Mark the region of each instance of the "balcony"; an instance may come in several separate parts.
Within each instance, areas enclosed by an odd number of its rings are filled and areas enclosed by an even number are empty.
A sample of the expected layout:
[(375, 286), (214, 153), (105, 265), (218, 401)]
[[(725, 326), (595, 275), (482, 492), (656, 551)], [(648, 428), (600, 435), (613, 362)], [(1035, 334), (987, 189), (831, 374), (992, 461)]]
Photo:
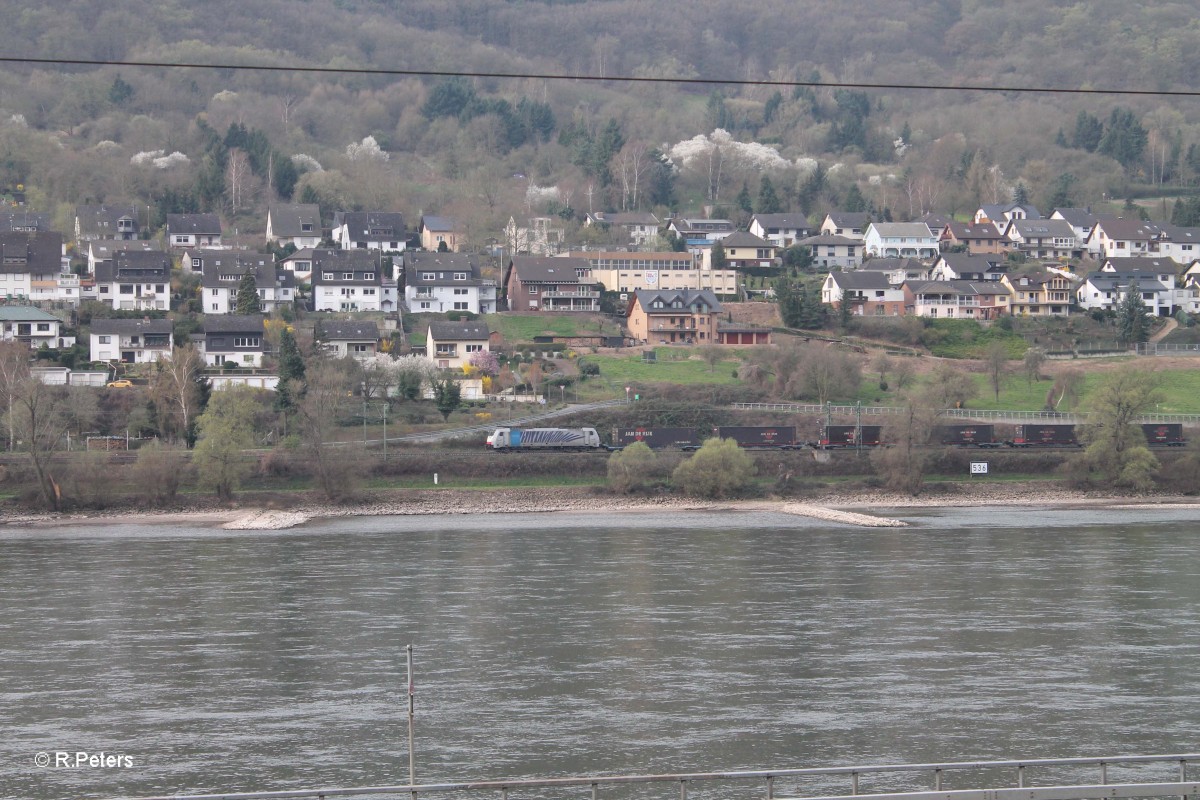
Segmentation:
[(578, 290), (574, 291), (552, 291), (542, 292), (541, 296), (544, 300), (557, 299), (575, 299), (598, 300), (600, 297), (600, 291)]

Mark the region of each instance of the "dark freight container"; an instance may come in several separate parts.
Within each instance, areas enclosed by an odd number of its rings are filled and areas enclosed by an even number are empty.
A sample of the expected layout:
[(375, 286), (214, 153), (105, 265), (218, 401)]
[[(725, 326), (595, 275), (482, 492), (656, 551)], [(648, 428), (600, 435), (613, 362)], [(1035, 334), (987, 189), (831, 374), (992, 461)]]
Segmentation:
[(977, 423), (940, 426), (938, 433), (941, 443), (947, 445), (987, 447), (995, 444), (994, 428), (993, 424)]
[(1183, 436), (1182, 423), (1168, 423), (1152, 424), (1142, 424), (1141, 427), (1147, 441), (1150, 445), (1165, 446), (1182, 446), (1187, 443)]
[[(860, 429), (853, 425), (830, 425), (825, 427), (823, 436), (820, 445), (824, 448), (857, 447), (856, 446), (871, 447), (880, 445), (881, 426), (873, 425), (863, 425)], [(861, 442), (856, 437), (859, 430), (861, 431)]]
[(1020, 447), (1039, 447), (1072, 446), (1077, 445), (1074, 424), (1025, 424), (1015, 426), (1014, 431), (1013, 445)]
[(637, 427), (631, 428), (617, 428), (614, 434), (614, 444), (623, 447), (638, 441), (642, 441), (653, 449), (670, 448), (695, 448), (701, 444), (699, 433), (696, 428), (684, 427), (667, 427), (645, 428)]
[(723, 439), (734, 439), (740, 447), (779, 448), (790, 449), (797, 445), (795, 428), (790, 426), (723, 426), (716, 429), (716, 435)]

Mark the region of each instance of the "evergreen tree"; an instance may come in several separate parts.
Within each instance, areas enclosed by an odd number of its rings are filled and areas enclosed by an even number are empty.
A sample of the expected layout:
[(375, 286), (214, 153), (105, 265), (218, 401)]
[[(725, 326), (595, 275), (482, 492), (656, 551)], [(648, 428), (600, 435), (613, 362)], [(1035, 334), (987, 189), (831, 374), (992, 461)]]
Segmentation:
[(258, 314), (261, 308), (254, 271), (248, 271), (240, 280), (236, 294), (235, 309), (237, 314), (243, 315)]
[(723, 269), (727, 268), (728, 262), (724, 247), (719, 240), (712, 245), (710, 256), (711, 269)]
[(783, 98), (781, 92), (775, 91), (766, 102), (764, 106), (764, 125), (769, 125), (773, 120), (782, 102)]
[(736, 197), (735, 202), (739, 210), (748, 215), (752, 214), (754, 209), (752, 205), (751, 196), (747, 185), (744, 181), (741, 189)]
[(851, 212), (863, 212), (868, 210), (868, 203), (857, 184), (852, 184), (847, 192), (842, 204), (844, 210)]
[(756, 212), (764, 214), (782, 213), (783, 206), (768, 175), (764, 175), (761, 180), (756, 205)]
[(296, 388), (305, 380), (305, 365), (294, 336), (290, 329), (284, 328), (281, 334), (277, 361), (278, 381), (275, 403), (276, 409), (286, 413), (294, 410), (297, 401)]
[(1028, 205), (1029, 201), (1028, 195), (1028, 191), (1022, 182), (1018, 182), (1013, 191), (1013, 203), (1023, 206)]
[(445, 380), (434, 382), (434, 390), (436, 407), (443, 416), (444, 421), (448, 420), (449, 415), (461, 405), (461, 387), (459, 383), (449, 379)]
[(1111, 157), (1127, 168), (1133, 167), (1140, 159), (1148, 145), (1148, 134), (1138, 121), (1131, 110), (1114, 107), (1096, 151)]
[(674, 189), (675, 169), (667, 157), (659, 149), (653, 149), (648, 155), (651, 166), (648, 176), (647, 191), (646, 196), (651, 205), (668, 208), (674, 208), (677, 202)]
[(299, 172), (291, 158), (279, 152), (273, 153), (272, 179), (273, 187), (281, 199), (290, 201), (294, 194), (296, 184), (299, 179)]
[(1074, 147), (1091, 152), (1095, 152), (1100, 143), (1103, 133), (1103, 124), (1100, 119), (1081, 110), (1077, 117), (1072, 142)]
[(818, 329), (823, 328), (827, 310), (821, 301), (820, 290), (812, 286), (802, 284), (800, 288), (800, 314), (797, 327), (805, 329)]
[(1143, 301), (1137, 279), (1132, 279), (1129, 284), (1123, 297), (1116, 310), (1116, 318), (1119, 338), (1124, 344), (1131, 345), (1146, 341), (1148, 337), (1150, 326), (1150, 320), (1149, 313)]
[(775, 281), (774, 288), (782, 322), (785, 327), (793, 328), (799, 327), (803, 316), (802, 298), (795, 285), (784, 277)]
[(1056, 178), (1053, 192), (1049, 197), (1047, 201), (1047, 207), (1052, 210), (1058, 208), (1068, 208), (1074, 206), (1074, 201), (1072, 195), (1072, 188), (1076, 180), (1075, 176), (1070, 173), (1062, 173)]
[(1064, 130), (1060, 128), (1056, 136), (1055, 141), (1055, 145), (1059, 147), (1066, 148), (1069, 146), (1066, 138)]

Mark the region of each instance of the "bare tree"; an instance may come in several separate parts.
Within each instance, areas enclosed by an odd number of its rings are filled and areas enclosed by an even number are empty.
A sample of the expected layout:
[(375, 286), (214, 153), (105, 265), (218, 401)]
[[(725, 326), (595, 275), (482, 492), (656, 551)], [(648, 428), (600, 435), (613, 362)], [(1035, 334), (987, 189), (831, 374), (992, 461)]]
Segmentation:
[(227, 162), (226, 177), (226, 193), (229, 199), (231, 212), (236, 214), (246, 200), (247, 184), (251, 174), (249, 159), (244, 151), (234, 148), (229, 151)]
[(639, 142), (630, 142), (621, 151), (618, 158), (619, 173), (622, 185), (622, 210), (638, 209), (639, 205), (639, 185), (641, 177), (649, 165), (648, 155), (649, 149), (645, 143)]
[(716, 365), (725, 358), (726, 351), (719, 345), (707, 345), (698, 349), (698, 353), (701, 359), (708, 365), (710, 373), (714, 372)]
[(66, 419), (60, 408), (60, 393), (53, 387), (49, 387), (37, 377), (27, 376), (18, 384), (14, 399), (14, 407), (9, 413), (16, 417), (15, 426), (21, 444), (29, 455), (38, 483), (39, 494), (47, 507), (55, 511), (60, 510), (61, 492), (58, 484), (51, 472), (52, 466), (51, 459), (53, 451), (57, 449), (65, 433)]
[(1007, 370), (1008, 358), (1008, 349), (1002, 341), (993, 341), (987, 347), (984, 353), (984, 364), (990, 384), (993, 389), (995, 400), (998, 401), (1003, 378)]
[(313, 365), (306, 371), (306, 388), (303, 399), (297, 404), (297, 418), (304, 450), (327, 499), (334, 500), (343, 499), (352, 489), (358, 465), (364, 454), (358, 449), (338, 448), (331, 445), (339, 414), (344, 408), (355, 378), (346, 365), (333, 360), (323, 360)]
[(29, 376), (29, 364), (30, 352), (28, 348), (16, 341), (0, 341), (0, 400), (3, 404), (3, 410), (8, 420), (8, 451), (15, 450), (16, 435), (14, 407), (17, 395), (22, 384)]
[(882, 390), (886, 389), (887, 383), (887, 376), (893, 367), (893, 363), (886, 351), (880, 351), (871, 362), (871, 370), (878, 373), (879, 377), (879, 385)]
[(162, 432), (176, 442), (179, 436), (187, 437), (199, 408), (201, 398), (197, 377), (204, 365), (203, 360), (196, 348), (190, 344), (184, 347), (174, 347), (169, 358), (157, 360), (151, 384), (151, 395), (163, 421)]

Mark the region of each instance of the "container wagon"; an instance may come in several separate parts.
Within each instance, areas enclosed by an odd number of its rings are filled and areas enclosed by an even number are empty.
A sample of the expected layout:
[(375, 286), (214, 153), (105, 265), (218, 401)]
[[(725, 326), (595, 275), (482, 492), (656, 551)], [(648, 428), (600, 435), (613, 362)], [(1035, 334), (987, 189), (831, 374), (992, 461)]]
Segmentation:
[(982, 423), (979, 424), (961, 424), (940, 426), (938, 432), (939, 439), (942, 445), (987, 448), (997, 447), (1001, 444), (995, 440), (994, 425)]
[(1154, 446), (1181, 447), (1187, 443), (1183, 436), (1182, 423), (1170, 423), (1152, 424), (1142, 424), (1141, 428), (1149, 445)]
[(1073, 447), (1078, 446), (1074, 424), (1023, 424), (1014, 426), (1014, 438), (1009, 444), (1014, 447)]
[(653, 449), (674, 448), (689, 450), (698, 449), (702, 443), (697, 429), (689, 427), (631, 428), (614, 428), (613, 443), (615, 447), (622, 448), (640, 440)]
[(497, 428), (487, 439), (486, 446), (495, 451), (533, 450), (564, 451), (599, 450), (602, 446), (596, 428)]
[[(817, 445), (822, 449), (846, 448), (851, 447), (878, 447), (881, 443), (881, 426), (875, 425), (856, 426), (852, 425), (828, 425), (823, 428), (821, 439)], [(861, 440), (856, 437), (861, 430)]]
[(740, 447), (747, 448), (778, 449), (790, 450), (804, 447), (804, 443), (797, 441), (795, 428), (791, 426), (723, 426), (715, 429), (715, 435), (723, 439), (733, 439)]

